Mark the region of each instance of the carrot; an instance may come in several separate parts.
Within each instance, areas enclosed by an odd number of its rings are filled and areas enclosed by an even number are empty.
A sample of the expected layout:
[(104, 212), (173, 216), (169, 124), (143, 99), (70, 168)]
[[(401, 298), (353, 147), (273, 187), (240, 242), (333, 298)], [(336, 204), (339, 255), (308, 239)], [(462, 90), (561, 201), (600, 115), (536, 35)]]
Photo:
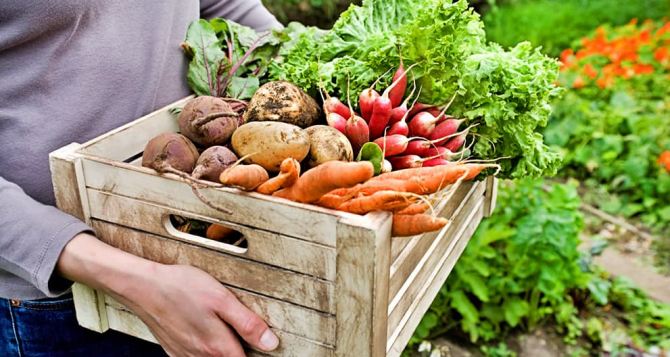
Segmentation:
[(296, 182), (300, 174), (300, 163), (296, 160), (292, 158), (287, 158), (280, 164), (280, 172), (277, 176), (266, 181), (257, 188), (256, 191), (263, 194), (270, 195), (282, 188), (289, 187)]
[(447, 219), (439, 217), (434, 217), (427, 214), (416, 214), (412, 215), (394, 214), (393, 218), (392, 233), (392, 237), (407, 237), (416, 235), (441, 229), (449, 222)]
[(225, 238), (229, 235), (235, 232), (235, 231), (229, 228), (216, 224), (210, 224), (206, 231), (206, 234), (205, 234), (207, 238), (219, 241)]
[(396, 214), (401, 215), (410, 215), (421, 214), (427, 211), (430, 207), (428, 203), (424, 202), (416, 202), (418, 203), (414, 203), (407, 207), (403, 209), (396, 212)]
[(332, 192), (326, 194), (319, 199), (315, 204), (319, 206), (332, 209), (336, 209), (340, 206), (345, 202), (353, 197), (353, 196), (346, 195), (344, 196), (332, 193), (335, 191), (330, 191)]
[(219, 178), (222, 184), (239, 188), (246, 191), (251, 191), (269, 179), (269, 176), (267, 172), (262, 166), (255, 164), (248, 165), (242, 165), (232, 166), (222, 172)]
[(366, 182), (350, 188), (334, 190), (328, 193), (328, 195), (335, 195), (347, 199), (360, 195), (371, 195), (377, 192), (382, 191), (411, 192), (418, 192), (422, 190), (420, 186), (415, 182), (411, 182), (407, 180), (391, 179), (381, 181), (377, 180), (370, 180)]
[(370, 180), (370, 183), (377, 181), (395, 180), (392, 182), (397, 182), (397, 180), (404, 180), (409, 182), (419, 188), (418, 190), (405, 190), (411, 192), (418, 194), (431, 194), (441, 190), (450, 185), (455, 183), (459, 180), (467, 181), (474, 179), (483, 169), (500, 167), (498, 165), (492, 164), (476, 164), (472, 163), (466, 164), (462, 164), (452, 163), (454, 164), (400, 170), (380, 175)]
[(355, 162), (329, 161), (307, 171), (290, 187), (279, 190), (272, 195), (303, 203), (310, 203), (318, 201), (322, 196), (333, 190), (344, 187), (352, 187), (359, 183), (364, 182), (371, 178), (374, 174), (374, 169), (371, 163), (367, 161)]
[(416, 199), (416, 195), (410, 194), (408, 193), (388, 190), (386, 191), (380, 191), (368, 196), (364, 196), (352, 199), (339, 206), (338, 209), (344, 211), (357, 214), (365, 214), (374, 211), (390, 211), (400, 209), (411, 205)]

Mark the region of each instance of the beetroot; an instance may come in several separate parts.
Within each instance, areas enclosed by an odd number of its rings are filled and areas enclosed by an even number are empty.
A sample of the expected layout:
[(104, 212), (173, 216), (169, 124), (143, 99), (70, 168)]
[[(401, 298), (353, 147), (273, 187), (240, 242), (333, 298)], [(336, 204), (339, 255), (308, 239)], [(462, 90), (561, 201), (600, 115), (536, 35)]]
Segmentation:
[(220, 146), (213, 146), (203, 151), (198, 160), (191, 176), (195, 179), (202, 179), (218, 183), (221, 173), (235, 163), (238, 159), (236, 155), (226, 147)]
[(190, 140), (182, 135), (174, 133), (163, 133), (151, 139), (147, 144), (144, 150), (142, 158), (142, 166), (151, 168), (161, 173), (170, 172), (191, 173), (195, 166), (199, 156), (196, 148)]
[(190, 139), (195, 143), (206, 147), (225, 144), (230, 138), (233, 132), (237, 129), (240, 119), (239, 113), (233, 109), (229, 103), (220, 98), (208, 96), (201, 96), (188, 101), (178, 118), (178, 123), (181, 133)]

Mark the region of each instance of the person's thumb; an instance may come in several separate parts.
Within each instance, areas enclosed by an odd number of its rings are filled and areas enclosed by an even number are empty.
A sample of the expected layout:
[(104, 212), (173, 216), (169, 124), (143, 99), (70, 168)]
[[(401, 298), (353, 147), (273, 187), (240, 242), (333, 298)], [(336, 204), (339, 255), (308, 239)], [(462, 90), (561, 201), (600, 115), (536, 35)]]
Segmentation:
[(261, 318), (239, 302), (239, 301), (230, 291), (226, 290), (225, 298), (222, 302), (219, 309), (217, 309), (217, 315), (233, 328), (240, 336), (243, 339), (254, 348), (264, 351), (271, 351), (277, 348), (279, 344), (278, 338)]

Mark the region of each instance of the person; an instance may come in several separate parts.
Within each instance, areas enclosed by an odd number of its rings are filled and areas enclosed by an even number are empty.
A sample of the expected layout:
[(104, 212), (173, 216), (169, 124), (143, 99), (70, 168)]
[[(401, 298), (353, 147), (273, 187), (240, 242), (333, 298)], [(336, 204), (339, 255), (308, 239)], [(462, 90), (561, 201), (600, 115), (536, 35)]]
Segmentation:
[[(281, 26), (258, 0), (170, 0), (154, 1), (114, 0), (2, 0), (0, 6), (0, 199), (0, 356), (148, 356), (168, 354), (172, 356), (244, 356), (238, 335), (253, 347), (265, 351), (274, 350), (280, 343), (264, 321), (241, 304), (232, 293), (203, 271), (187, 266), (157, 264), (129, 254), (102, 243), (84, 223), (56, 209), (48, 162), (49, 152), (72, 142), (84, 142), (189, 94), (186, 79), (187, 61), (179, 46), (191, 21), (201, 18), (224, 17), (261, 31)], [(146, 323), (162, 347), (114, 332), (100, 334), (78, 327), (69, 289), (73, 280), (104, 291), (126, 305)]]

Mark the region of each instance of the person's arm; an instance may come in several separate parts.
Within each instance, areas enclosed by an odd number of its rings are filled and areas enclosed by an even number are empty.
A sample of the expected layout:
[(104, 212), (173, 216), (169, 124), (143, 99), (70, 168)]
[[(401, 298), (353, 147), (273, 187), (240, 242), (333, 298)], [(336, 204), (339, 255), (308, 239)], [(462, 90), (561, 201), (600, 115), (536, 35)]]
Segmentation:
[(201, 18), (211, 19), (217, 17), (225, 18), (253, 28), (257, 31), (265, 31), (271, 29), (278, 29), (283, 27), (276, 19), (263, 5), (260, 0), (201, 0)]
[(0, 268), (29, 282), (48, 296), (58, 296), (70, 287), (73, 280), (105, 291), (133, 310), (148, 326), (166, 351), (171, 355), (216, 356), (244, 356), (240, 343), (226, 323), (233, 327), (249, 344), (259, 349), (268, 351), (277, 347), (278, 341), (263, 320), (245, 307), (232, 294), (213, 278), (201, 270), (188, 266), (158, 264), (127, 253), (106, 244), (89, 234), (90, 228), (79, 220), (53, 207), (41, 204), (30, 197), (18, 186), (0, 177), (0, 261)]

